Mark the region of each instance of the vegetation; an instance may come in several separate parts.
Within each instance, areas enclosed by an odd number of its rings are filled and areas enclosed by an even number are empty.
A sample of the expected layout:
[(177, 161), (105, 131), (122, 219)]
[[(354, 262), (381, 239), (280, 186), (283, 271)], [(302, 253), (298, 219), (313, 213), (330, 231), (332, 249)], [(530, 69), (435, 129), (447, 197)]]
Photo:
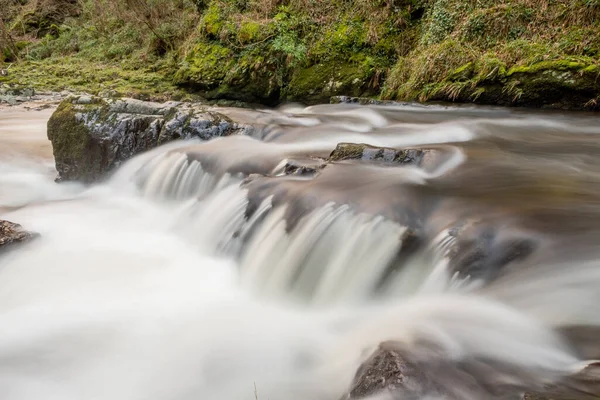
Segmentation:
[(144, 97), (183, 97), (184, 90), (213, 99), (231, 99), (272, 104), (285, 100), (321, 102), (334, 95), (378, 96), (384, 99), (473, 101), (485, 103), (584, 108), (599, 108), (600, 98), (600, 0), (175, 0), (0, 0), (0, 33), (0, 61), (12, 64), (9, 76), (0, 78), (7, 83), (50, 88), (72, 88), (95, 93), (108, 90), (118, 94), (140, 94)]

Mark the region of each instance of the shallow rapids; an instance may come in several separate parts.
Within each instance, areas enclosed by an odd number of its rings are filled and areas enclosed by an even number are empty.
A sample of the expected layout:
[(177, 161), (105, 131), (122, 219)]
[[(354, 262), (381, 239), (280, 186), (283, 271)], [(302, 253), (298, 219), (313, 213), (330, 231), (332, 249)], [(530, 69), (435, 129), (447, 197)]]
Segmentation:
[[(597, 117), (528, 113), (489, 109), (449, 109), (440, 107), (295, 106), (258, 113), (256, 137), (232, 136), (207, 141), (174, 142), (135, 157), (98, 185), (55, 184), (43, 130), (38, 123), (36, 144), (0, 152), (0, 218), (16, 222), (41, 236), (28, 245), (0, 255), (0, 400), (307, 400), (347, 400), (357, 371), (381, 343), (388, 342), (425, 377), (417, 386), (397, 385), (398, 392), (369, 393), (382, 398), (423, 399), (515, 399), (559, 381), (582, 397), (587, 389), (563, 381), (600, 355), (600, 340), (573, 334), (576, 329), (600, 326), (600, 260), (597, 245), (600, 211), (600, 173)], [(341, 141), (398, 149), (411, 148), (431, 151), (418, 164), (400, 165), (364, 160), (332, 161), (327, 158)], [(20, 128), (0, 112), (0, 146), (11, 146)], [(319, 167), (306, 174), (287, 173), (292, 162)]]

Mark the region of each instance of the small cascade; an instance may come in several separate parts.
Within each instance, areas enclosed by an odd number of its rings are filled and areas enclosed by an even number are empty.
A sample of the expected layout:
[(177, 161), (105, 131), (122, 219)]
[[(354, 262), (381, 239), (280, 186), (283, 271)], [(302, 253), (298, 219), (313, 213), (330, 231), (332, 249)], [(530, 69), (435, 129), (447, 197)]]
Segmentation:
[(175, 229), (188, 240), (201, 247), (204, 253), (225, 256), (234, 256), (239, 253), (241, 244), (239, 234), (246, 224), (245, 212), (248, 204), (247, 191), (234, 183), (213, 192), (203, 199), (191, 199), (184, 203), (174, 225)]
[(113, 185), (126, 186), (133, 182), (143, 197), (161, 200), (183, 200), (191, 198), (203, 198), (215, 191), (234, 183), (239, 183), (241, 179), (226, 172), (219, 176), (204, 169), (199, 161), (190, 159), (186, 153), (180, 150), (183, 146), (187, 147), (191, 144), (187, 141), (171, 145), (163, 146), (136, 158), (125, 164), (115, 175), (111, 180)]
[(144, 178), (141, 187), (143, 195), (147, 197), (161, 199), (183, 200), (188, 198), (197, 197), (202, 198), (215, 190), (226, 186), (235, 181), (240, 181), (235, 179), (229, 174), (224, 174), (221, 178), (208, 172), (203, 169), (201, 163), (195, 160), (189, 160), (187, 154), (175, 153), (167, 153), (151, 161), (148, 166), (148, 173)]
[(383, 274), (387, 271), (401, 247), (406, 228), (380, 217), (354, 212), (347, 206), (330, 203), (304, 216), (288, 233), (285, 216), (286, 206), (276, 208), (266, 216), (247, 244), (240, 261), (242, 284), (267, 297), (283, 298), (288, 297), (318, 305), (353, 302), (367, 298), (375, 292)]

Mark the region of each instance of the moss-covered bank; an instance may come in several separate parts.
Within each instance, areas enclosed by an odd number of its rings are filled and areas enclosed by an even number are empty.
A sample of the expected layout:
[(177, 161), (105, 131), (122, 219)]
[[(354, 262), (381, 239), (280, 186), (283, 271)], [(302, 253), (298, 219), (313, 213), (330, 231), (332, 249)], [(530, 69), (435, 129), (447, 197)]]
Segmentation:
[[(27, 69), (32, 65), (47, 65), (45, 83), (49, 86), (90, 86), (96, 93), (106, 87), (119, 93), (144, 92), (183, 96), (183, 90), (211, 99), (228, 99), (274, 104), (282, 101), (323, 102), (336, 95), (362, 96), (396, 100), (438, 100), (578, 109), (599, 109), (600, 102), (600, 0), (332, 0), (328, 1), (306, 0), (146, 0), (122, 2), (81, 0), (79, 9), (57, 22), (55, 29), (32, 38), (25, 28), (20, 31), (20, 60), (9, 78), (11, 83), (31, 82)], [(57, 64), (66, 69), (70, 64), (87, 66), (72, 72), (59, 75)], [(11, 30), (17, 30), (23, 15), (13, 11)], [(73, 83), (73, 75), (82, 78)]]

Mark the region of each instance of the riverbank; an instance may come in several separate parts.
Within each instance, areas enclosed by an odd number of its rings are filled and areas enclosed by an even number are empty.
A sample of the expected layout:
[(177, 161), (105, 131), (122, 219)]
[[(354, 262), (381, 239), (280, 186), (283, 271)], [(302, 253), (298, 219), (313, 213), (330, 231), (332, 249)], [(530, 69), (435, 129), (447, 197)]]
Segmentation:
[(4, 69), (8, 75), (0, 77), (0, 83), (52, 90), (77, 90), (95, 94), (135, 97), (147, 100), (187, 99), (230, 100), (274, 105), (285, 101), (297, 101), (309, 104), (328, 102), (331, 96), (343, 95), (405, 101), (448, 101), (549, 108), (597, 110), (600, 106), (600, 6), (597, 0), (557, 1), (541, 0), (486, 2), (468, 2), (461, 0), (413, 0), (308, 2), (297, 0), (287, 2), (238, 0), (126, 2), (107, 1), (102, 7), (90, 1), (49, 0), (45, 3), (69, 3), (68, 11), (58, 16), (33, 7), (31, 2), (13, 10), (8, 27), (15, 40), (12, 49), (3, 49)]

